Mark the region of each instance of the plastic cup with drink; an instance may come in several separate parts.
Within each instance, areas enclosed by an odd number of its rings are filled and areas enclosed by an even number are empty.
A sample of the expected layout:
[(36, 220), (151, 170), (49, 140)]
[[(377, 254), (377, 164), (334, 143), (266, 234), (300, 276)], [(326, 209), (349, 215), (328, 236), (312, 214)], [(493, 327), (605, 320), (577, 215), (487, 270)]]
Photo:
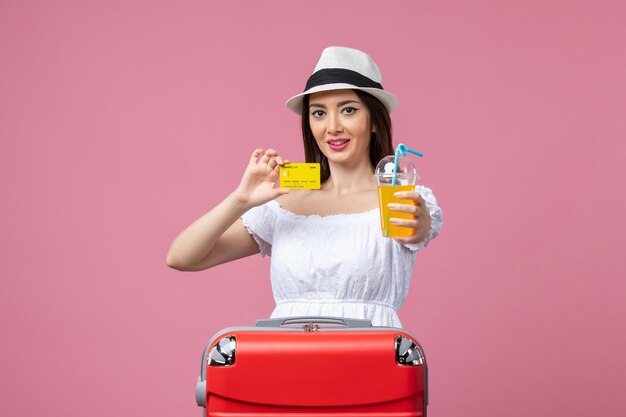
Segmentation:
[(390, 222), (390, 218), (409, 219), (415, 219), (415, 216), (409, 213), (391, 210), (388, 206), (389, 203), (410, 204), (415, 204), (413, 200), (399, 199), (394, 194), (401, 191), (414, 191), (415, 185), (419, 177), (419, 175), (414, 164), (405, 156), (407, 152), (420, 156), (424, 155), (419, 152), (408, 148), (403, 144), (399, 144), (394, 155), (390, 155), (385, 157), (377, 164), (374, 176), (378, 185), (378, 197), (380, 213), (381, 227), (381, 231), (384, 237), (406, 237), (411, 236), (413, 232), (412, 228), (395, 225)]

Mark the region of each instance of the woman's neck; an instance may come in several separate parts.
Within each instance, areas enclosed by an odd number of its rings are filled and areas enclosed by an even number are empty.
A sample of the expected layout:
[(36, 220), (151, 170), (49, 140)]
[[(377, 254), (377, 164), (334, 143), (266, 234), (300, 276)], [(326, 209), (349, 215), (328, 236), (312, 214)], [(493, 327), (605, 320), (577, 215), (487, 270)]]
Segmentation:
[(347, 166), (340, 164), (335, 164), (329, 161), (330, 176), (326, 182), (322, 185), (322, 189), (339, 195), (357, 192), (367, 191), (371, 191), (375, 183), (372, 179), (374, 171), (372, 166), (369, 160), (363, 160), (355, 166)]

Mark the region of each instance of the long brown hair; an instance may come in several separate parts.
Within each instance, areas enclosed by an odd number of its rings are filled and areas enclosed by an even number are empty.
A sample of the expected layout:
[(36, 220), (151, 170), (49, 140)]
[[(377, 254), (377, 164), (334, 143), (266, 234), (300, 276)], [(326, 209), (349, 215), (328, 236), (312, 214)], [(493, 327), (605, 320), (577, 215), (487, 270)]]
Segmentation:
[[(394, 154), (392, 143), (392, 126), (389, 113), (384, 105), (377, 98), (370, 94), (360, 90), (353, 90), (369, 111), (371, 127), (375, 130), (371, 135), (370, 140), (370, 161), (373, 168), (385, 156)], [(301, 125), (305, 155), (305, 161), (308, 163), (320, 163), (321, 171), (321, 182), (324, 183), (330, 176), (330, 171), (328, 160), (324, 155), (319, 148), (311, 130), (309, 119), (309, 94), (304, 96), (301, 118)]]

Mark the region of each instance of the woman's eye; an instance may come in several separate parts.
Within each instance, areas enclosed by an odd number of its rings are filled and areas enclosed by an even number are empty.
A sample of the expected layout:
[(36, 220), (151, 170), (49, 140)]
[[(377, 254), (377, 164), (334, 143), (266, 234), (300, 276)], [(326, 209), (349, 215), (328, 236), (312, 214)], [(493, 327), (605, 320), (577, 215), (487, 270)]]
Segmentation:
[(320, 110), (315, 110), (317, 111), (312, 112), (312, 115), (315, 117), (322, 117), (324, 113), (324, 112)]
[(343, 111), (347, 114), (353, 114), (359, 109), (357, 109), (353, 107), (348, 107), (343, 109)]

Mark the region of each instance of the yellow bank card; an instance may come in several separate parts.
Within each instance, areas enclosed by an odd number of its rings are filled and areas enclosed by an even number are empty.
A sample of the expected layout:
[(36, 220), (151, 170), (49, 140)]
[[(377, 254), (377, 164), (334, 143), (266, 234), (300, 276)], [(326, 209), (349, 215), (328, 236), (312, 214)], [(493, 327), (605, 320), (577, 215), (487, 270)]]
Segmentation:
[(320, 189), (320, 163), (289, 163), (280, 167), (280, 188), (301, 189)]

